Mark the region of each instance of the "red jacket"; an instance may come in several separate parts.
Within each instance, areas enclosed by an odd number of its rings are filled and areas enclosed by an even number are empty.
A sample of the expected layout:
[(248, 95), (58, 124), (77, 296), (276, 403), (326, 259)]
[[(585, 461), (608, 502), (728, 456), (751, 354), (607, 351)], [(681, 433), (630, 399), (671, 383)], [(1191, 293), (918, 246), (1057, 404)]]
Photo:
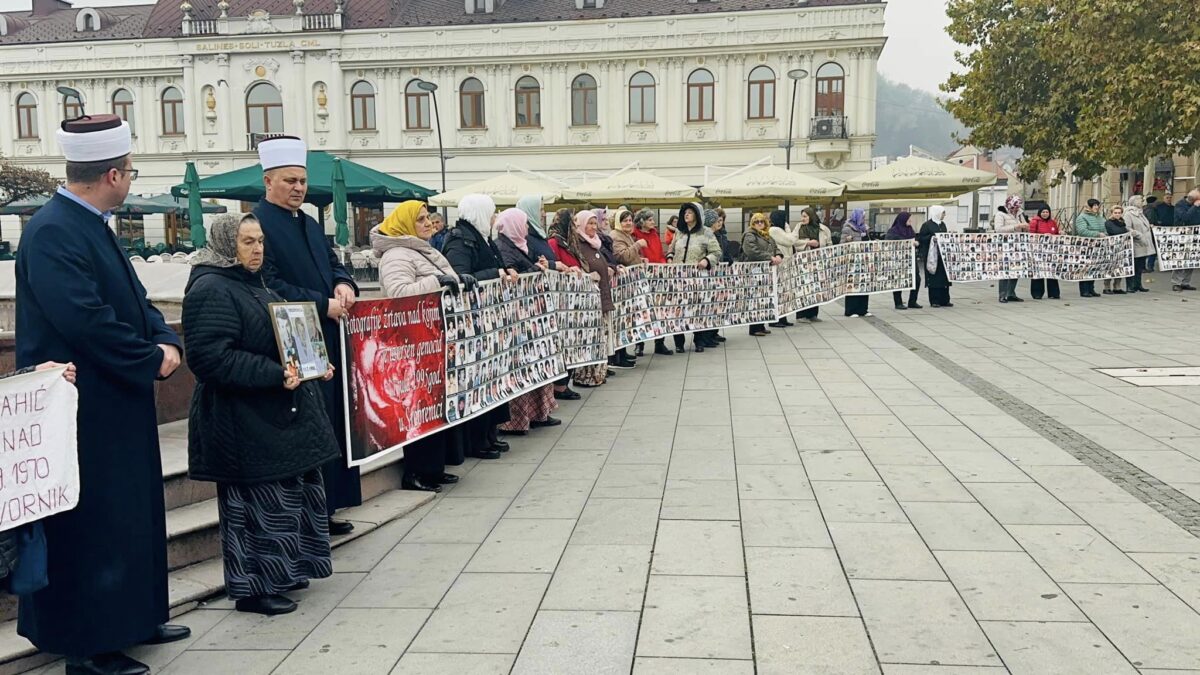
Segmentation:
[(1029, 233), (1057, 235), (1060, 234), (1058, 224), (1054, 219), (1044, 220), (1036, 216), (1030, 222), (1029, 229)]
[(548, 242), (558, 260), (569, 267), (581, 267), (580, 261), (562, 245), (557, 237), (551, 237)]
[(662, 242), (656, 231), (643, 232), (640, 228), (635, 227), (632, 235), (635, 240), (645, 241), (647, 243), (646, 247), (642, 250), (642, 254), (648, 263), (657, 264), (661, 264), (666, 262)]

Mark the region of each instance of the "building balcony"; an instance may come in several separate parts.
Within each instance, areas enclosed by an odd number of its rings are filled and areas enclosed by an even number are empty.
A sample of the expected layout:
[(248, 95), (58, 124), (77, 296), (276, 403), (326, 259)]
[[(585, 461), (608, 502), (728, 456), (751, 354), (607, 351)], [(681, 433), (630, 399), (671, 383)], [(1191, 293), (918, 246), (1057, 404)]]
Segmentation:
[(279, 33), (342, 31), (344, 24), (344, 15), (340, 10), (333, 13), (313, 14), (272, 15), (260, 10), (245, 17), (196, 18), (186, 15), (182, 23), (182, 34), (186, 36), (221, 35), (251, 35)]
[(821, 116), (814, 116), (811, 120), (809, 140), (825, 140), (844, 139), (848, 138), (847, 131), (847, 118), (843, 115), (825, 115)]

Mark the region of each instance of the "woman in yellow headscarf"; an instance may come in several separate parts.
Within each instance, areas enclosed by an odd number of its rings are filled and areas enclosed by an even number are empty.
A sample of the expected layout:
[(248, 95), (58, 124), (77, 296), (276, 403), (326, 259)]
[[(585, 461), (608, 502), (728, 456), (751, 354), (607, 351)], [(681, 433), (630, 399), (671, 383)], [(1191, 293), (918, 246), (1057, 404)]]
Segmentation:
[[(371, 232), (370, 239), (374, 252), (380, 259), (380, 282), (382, 289), (388, 297), (400, 297), (433, 292), (444, 286), (457, 289), (459, 278), (445, 257), (428, 243), (435, 231), (425, 204), (419, 201), (406, 201), (395, 208), (389, 216)], [(473, 285), (475, 279), (462, 280)]]
[[(455, 290), (461, 285), (465, 288), (473, 287), (475, 279), (457, 275), (445, 257), (430, 245), (429, 240), (435, 232), (425, 204), (418, 201), (408, 201), (398, 205), (385, 220), (371, 231), (370, 238), (373, 250), (380, 259), (380, 285), (385, 294), (394, 298), (434, 292), (443, 287)], [(458, 476), (444, 472), (446, 464), (458, 465), (463, 463), (467, 429), (460, 425), (418, 440), (405, 447), (402, 487), (415, 490), (441, 492), (441, 485), (458, 482)], [(394, 423), (394, 413), (388, 405), (368, 400), (363, 404), (374, 408), (372, 417), (384, 424)]]

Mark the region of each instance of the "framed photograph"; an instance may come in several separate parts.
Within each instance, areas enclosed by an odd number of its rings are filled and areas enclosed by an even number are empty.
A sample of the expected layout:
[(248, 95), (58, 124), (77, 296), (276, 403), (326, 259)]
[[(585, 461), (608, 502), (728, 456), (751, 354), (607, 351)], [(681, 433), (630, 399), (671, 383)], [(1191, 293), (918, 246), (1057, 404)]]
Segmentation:
[(294, 367), (302, 382), (324, 377), (330, 365), (327, 351), (315, 303), (309, 302), (297, 303), (270, 303), (269, 308), (273, 321), (276, 340), (284, 368)]

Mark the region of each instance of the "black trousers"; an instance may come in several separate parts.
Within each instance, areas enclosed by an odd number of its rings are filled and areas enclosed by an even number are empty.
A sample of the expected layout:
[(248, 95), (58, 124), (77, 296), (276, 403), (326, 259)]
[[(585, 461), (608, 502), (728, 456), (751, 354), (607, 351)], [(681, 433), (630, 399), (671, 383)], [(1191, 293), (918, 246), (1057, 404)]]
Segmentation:
[(869, 295), (851, 295), (845, 297), (844, 301), (845, 311), (845, 316), (861, 316), (869, 313)]
[[(915, 265), (915, 275), (914, 279), (915, 283), (914, 287), (909, 291), (908, 296), (907, 306), (911, 308), (918, 304), (918, 296), (921, 285), (922, 278), (921, 273), (922, 266), (919, 259)], [(894, 304), (898, 307), (903, 305), (903, 291), (893, 291)]]
[(754, 324), (750, 326), (748, 331), (750, 335), (752, 335), (757, 332), (762, 332), (766, 330), (765, 324)]
[(1146, 263), (1149, 257), (1147, 256), (1134, 258), (1134, 272), (1133, 276), (1126, 278), (1126, 286), (1127, 290), (1132, 291), (1143, 288), (1142, 276), (1146, 269)]
[(1060, 298), (1060, 289), (1058, 279), (1050, 278), (1048, 279), (1031, 279), (1030, 286), (1031, 296), (1036, 299), (1042, 299), (1044, 295), (1048, 295), (1049, 298), (1054, 299)]
[(1079, 282), (1079, 288), (1081, 297), (1095, 293), (1095, 280), (1083, 281)]
[(938, 288), (930, 287), (928, 290), (928, 297), (931, 305), (947, 305), (951, 303), (950, 290), (948, 287)]
[(445, 451), (443, 434), (439, 433), (418, 440), (405, 447), (403, 462), (405, 474), (418, 477), (440, 477), (445, 468)]
[(819, 305), (818, 307), (814, 307), (797, 312), (796, 316), (797, 320), (802, 319), (812, 319), (818, 317), (819, 311)]
[[(685, 351), (686, 334), (676, 334), (674, 337), (675, 348), (677, 352), (681, 352)], [(707, 331), (699, 331), (692, 334), (693, 342), (695, 345), (699, 341), (703, 341)]]

